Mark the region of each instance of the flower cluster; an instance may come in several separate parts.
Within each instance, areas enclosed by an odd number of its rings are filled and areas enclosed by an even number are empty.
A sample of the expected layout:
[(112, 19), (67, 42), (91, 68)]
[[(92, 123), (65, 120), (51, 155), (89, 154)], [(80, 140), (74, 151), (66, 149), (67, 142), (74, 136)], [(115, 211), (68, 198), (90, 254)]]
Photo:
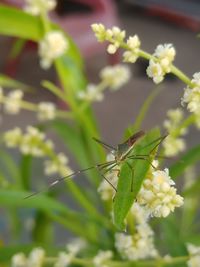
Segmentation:
[(135, 63), (138, 57), (139, 53), (139, 51), (141, 43), (138, 36), (136, 35), (132, 36), (130, 36), (127, 41), (127, 43), (126, 41), (128, 51), (125, 51), (123, 54), (123, 58), (124, 62), (126, 62)]
[(5, 113), (9, 114), (14, 115), (19, 113), (21, 107), (21, 103), (23, 96), (23, 92), (21, 90), (17, 89), (10, 92), (9, 92), (6, 97), (3, 92), (3, 90), (0, 86), (0, 103), (4, 103), (3, 108), (5, 112)]
[(191, 82), (193, 86), (187, 86), (184, 91), (184, 94), (181, 100), (182, 104), (183, 105), (187, 104), (187, 109), (195, 115), (196, 119), (196, 124), (199, 129), (200, 127), (200, 115), (199, 117), (200, 111), (200, 71), (199, 73), (195, 73)]
[(26, 4), (24, 8), (24, 9), (26, 12), (31, 14), (35, 16), (38, 15), (43, 14), (41, 13), (47, 12), (54, 9), (56, 6), (56, 0), (25, 0)]
[(108, 267), (110, 266), (105, 263), (110, 260), (110, 258), (111, 260), (113, 256), (113, 252), (109, 250), (105, 251), (99, 251), (95, 257), (93, 259), (93, 263), (95, 267)]
[(150, 176), (144, 180), (142, 187), (139, 193), (138, 194), (137, 199), (138, 203), (148, 209), (151, 215), (157, 217), (166, 217), (171, 213), (169, 212), (173, 212), (176, 207), (180, 207), (183, 203), (183, 198), (179, 195), (176, 192), (176, 188), (172, 186), (176, 184), (174, 182), (169, 175), (168, 168), (163, 171), (159, 170), (151, 172), (153, 173), (148, 175)]
[(66, 175), (72, 172), (71, 171), (67, 164), (68, 160), (65, 155), (61, 153), (57, 154), (53, 151), (54, 147), (52, 142), (49, 140), (45, 140), (45, 134), (34, 127), (28, 126), (25, 134), (22, 133), (21, 129), (17, 127), (12, 130), (8, 131), (4, 133), (4, 141), (7, 147), (13, 148), (18, 147), (22, 154), (31, 155), (35, 157), (49, 157), (49, 159), (44, 162), (45, 168), (45, 173), (49, 175), (57, 172), (61, 175)]
[(131, 76), (130, 70), (127, 66), (118, 64), (119, 65), (112, 66), (108, 66), (102, 69), (100, 73), (100, 77), (101, 79), (100, 83), (96, 85), (92, 84), (90, 84), (87, 86), (85, 91), (79, 91), (77, 95), (79, 99), (85, 100), (90, 102), (93, 101), (102, 101), (103, 99), (103, 92), (106, 88), (110, 88), (112, 90), (116, 90), (128, 82)]
[(51, 120), (55, 119), (56, 115), (56, 108), (54, 104), (50, 102), (40, 102), (38, 105), (38, 119), (41, 121)]
[(43, 39), (39, 42), (39, 55), (41, 59), (40, 60), (40, 64), (43, 69), (48, 69), (51, 65), (53, 61), (61, 56), (66, 52), (69, 47), (68, 41), (67, 40), (64, 35), (61, 31), (51, 31), (47, 33), (46, 34)]
[(98, 41), (101, 42), (107, 41), (110, 43), (107, 48), (107, 52), (111, 54), (114, 54), (120, 46), (125, 48), (128, 50), (123, 53), (123, 58), (125, 62), (128, 62), (135, 63), (139, 55), (139, 51), (141, 43), (138, 36), (137, 35), (131, 36), (125, 41), (127, 42), (124, 41), (126, 34), (124, 30), (123, 31), (117, 27), (113, 27), (112, 29), (106, 29), (104, 25), (102, 24), (94, 24), (93, 23), (92, 28)]
[(157, 84), (161, 82), (164, 78), (164, 76), (165, 74), (170, 72), (171, 70), (172, 63), (174, 60), (176, 53), (175, 48), (171, 45), (173, 44), (166, 44), (162, 45), (158, 45), (154, 53), (152, 58), (150, 60), (149, 65), (147, 69), (147, 75), (151, 78), (153, 78), (153, 81)]
[[(167, 130), (169, 134), (165, 139), (163, 142), (164, 152), (165, 155), (168, 156), (174, 156), (181, 152), (185, 149), (186, 145), (184, 140), (182, 139), (184, 138), (177, 137), (177, 131), (180, 127), (179, 128), (181, 121), (182, 123), (183, 115), (183, 111), (180, 109), (178, 108), (173, 110), (173, 109), (168, 111), (167, 114), (168, 119), (164, 121), (164, 126)], [(187, 129), (183, 128), (178, 131), (178, 136), (186, 134), (186, 130)]]
[(107, 201), (111, 200), (114, 196), (115, 192), (114, 188), (107, 182), (109, 181), (116, 189), (118, 180), (117, 173), (114, 171), (110, 171), (109, 173), (105, 175), (105, 176), (108, 181), (104, 180), (103, 179), (98, 188), (98, 192), (100, 195), (102, 199), (102, 200)]
[(24, 253), (20, 253), (16, 254), (12, 257), (11, 264), (12, 267), (25, 267), (29, 266), (30, 267), (40, 267), (43, 265), (45, 258), (45, 251), (41, 248), (34, 248), (30, 253), (28, 257), (26, 257)]
[(147, 222), (148, 216), (148, 214), (146, 210), (137, 203), (134, 203), (132, 207), (130, 212), (133, 217), (133, 221), (135, 222), (135, 232), (133, 235), (129, 235), (124, 233), (116, 233), (115, 236), (115, 246), (117, 250), (122, 257), (123, 259), (134, 260), (143, 259), (151, 257), (153, 258), (159, 255), (154, 245), (154, 234)]
[(192, 244), (188, 244), (187, 247), (187, 249), (191, 257), (188, 261), (187, 263), (188, 267), (198, 267), (200, 263), (200, 247), (198, 246), (196, 246)]
[(99, 42), (109, 41), (111, 44), (108, 45), (107, 49), (108, 53), (113, 54), (114, 54), (123, 42), (123, 41), (125, 37), (125, 31), (121, 31), (117, 26), (111, 28), (113, 29), (106, 29), (104, 25), (102, 24), (92, 24), (92, 29), (94, 32), (96, 37)]
[(38, 104), (29, 103), (28, 101), (24, 101), (23, 98), (24, 94), (22, 90), (18, 89), (10, 91), (7, 95), (5, 95), (2, 88), (0, 86), (0, 103), (2, 103), (3, 109), (5, 113), (12, 115), (16, 115), (20, 112), (21, 108), (24, 108), (28, 110), (35, 111), (37, 115), (38, 120), (41, 121), (51, 120), (55, 119), (56, 115), (56, 107), (53, 103), (49, 102), (41, 102)]

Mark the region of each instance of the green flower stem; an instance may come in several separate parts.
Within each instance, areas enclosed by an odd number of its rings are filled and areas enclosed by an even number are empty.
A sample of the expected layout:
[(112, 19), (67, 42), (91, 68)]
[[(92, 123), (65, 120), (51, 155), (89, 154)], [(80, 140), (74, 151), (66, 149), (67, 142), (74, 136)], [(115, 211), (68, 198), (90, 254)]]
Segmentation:
[[(190, 259), (190, 257), (188, 256), (182, 256), (180, 257), (173, 258), (169, 259), (163, 259), (163, 258), (155, 260), (139, 261), (106, 261), (106, 266), (113, 267), (122, 267), (120, 266), (127, 267), (156, 267), (172, 266), (172, 264), (177, 264), (184, 263)], [(73, 264), (76, 264), (82, 266), (93, 266), (93, 260), (91, 259), (73, 258), (72, 261)], [(53, 258), (48, 258), (47, 257), (46, 262), (50, 263), (54, 263), (57, 259), (52, 257)]]
[(44, 28), (44, 35), (51, 30), (51, 25), (49, 21), (48, 16), (46, 11), (42, 12), (40, 17)]
[(191, 79), (187, 76), (179, 69), (173, 65), (172, 64), (171, 71), (171, 72), (186, 84), (192, 87), (193, 86), (191, 82)]
[(179, 128), (178, 128), (173, 132), (173, 136), (176, 137), (177, 137), (182, 133), (180, 132), (184, 129), (187, 129), (189, 126), (195, 122), (195, 115), (193, 114), (191, 115), (190, 115), (180, 124)]
[[(172, 73), (176, 76), (186, 84), (192, 87), (193, 86), (191, 82), (191, 79), (186, 75), (179, 69), (173, 65), (171, 67), (171, 73)], [(142, 50), (139, 50), (138, 55), (143, 58), (147, 60), (154, 59), (156, 60), (156, 58), (152, 55)], [(121, 47), (127, 50), (130, 50), (127, 44), (122, 42)]]

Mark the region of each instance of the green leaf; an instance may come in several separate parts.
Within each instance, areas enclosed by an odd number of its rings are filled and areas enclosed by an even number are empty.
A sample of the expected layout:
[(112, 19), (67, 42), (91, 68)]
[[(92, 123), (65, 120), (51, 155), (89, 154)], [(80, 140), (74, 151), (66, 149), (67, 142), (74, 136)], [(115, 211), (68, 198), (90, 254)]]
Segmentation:
[[(114, 201), (114, 220), (115, 224), (119, 229), (124, 230), (124, 221), (140, 189), (148, 171), (150, 166), (150, 162), (151, 162), (153, 158), (151, 156), (148, 161), (139, 159), (131, 160), (128, 161), (129, 165), (125, 161), (122, 165), (118, 181), (117, 190)], [(132, 155), (148, 155), (158, 142), (160, 135), (159, 129), (155, 128), (145, 135), (141, 141), (136, 144)], [(131, 165), (132, 169), (128, 166)]]
[(24, 91), (33, 91), (33, 88), (30, 86), (16, 80), (11, 78), (6, 75), (0, 74), (0, 86), (5, 87), (3, 88), (9, 87), (7, 88), (20, 89)]
[[(9, 7), (2, 5), (0, 5), (0, 34), (1, 34), (9, 36), (23, 38), (29, 40), (31, 40), (37, 42), (42, 39), (43, 35), (43, 25), (41, 20), (40, 17), (34, 16), (31, 15), (21, 10)], [(78, 48), (76, 46), (73, 42), (71, 38), (65, 33), (67, 37), (69, 44), (69, 48), (67, 52), (67, 57), (70, 57), (81, 69), (83, 65)], [(56, 25), (52, 24), (52, 28), (55, 29), (61, 29)]]
[(67, 209), (67, 207), (53, 199), (49, 197), (44, 195), (38, 194), (37, 197), (31, 197), (26, 199), (26, 197), (30, 195), (32, 193), (30, 192), (23, 191), (5, 190), (1, 189), (0, 192), (0, 202), (1, 206), (8, 207), (18, 207), (35, 208), (41, 210), (43, 210), (49, 212), (56, 212), (67, 213), (71, 212)]
[(200, 160), (200, 145), (194, 147), (188, 151), (175, 163), (169, 168), (170, 175), (173, 179), (176, 178), (182, 174), (186, 169), (188, 167), (194, 164)]

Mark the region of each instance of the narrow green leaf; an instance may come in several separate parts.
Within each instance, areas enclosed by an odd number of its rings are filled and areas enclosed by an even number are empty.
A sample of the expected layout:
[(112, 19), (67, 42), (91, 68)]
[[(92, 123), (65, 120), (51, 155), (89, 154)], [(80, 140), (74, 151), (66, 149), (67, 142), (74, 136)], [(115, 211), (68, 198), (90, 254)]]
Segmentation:
[[(123, 163), (121, 168), (118, 182), (117, 191), (114, 201), (114, 220), (115, 224), (119, 229), (123, 230), (124, 226), (124, 221), (140, 189), (148, 171), (150, 166), (150, 162), (153, 160), (152, 155), (148, 161), (139, 159), (131, 160), (128, 161), (129, 165), (125, 162)], [(148, 155), (158, 142), (154, 141), (160, 137), (160, 131), (156, 128), (145, 135), (141, 141), (136, 144), (134, 149), (132, 155)], [(133, 178), (133, 187), (132, 189), (132, 180)], [(132, 169), (128, 166), (131, 165)]]
[(46, 211), (53, 212), (53, 211), (65, 213), (70, 213), (70, 212), (66, 206), (47, 196), (40, 194), (37, 195), (37, 197), (31, 197), (26, 199), (26, 197), (30, 195), (32, 193), (30, 192), (23, 191), (5, 190), (1, 189), (0, 192), (0, 202), (1, 206), (6, 207), (21, 207), (34, 208)]
[(9, 88), (16, 89), (20, 89), (24, 91), (33, 91), (33, 88), (30, 86), (16, 80), (11, 78), (6, 75), (2, 74), (0, 74), (0, 86), (4, 87), (5, 88)]
[(200, 161), (200, 145), (194, 147), (188, 151), (175, 163), (169, 168), (170, 174), (171, 177), (176, 178), (182, 174), (186, 169), (188, 167), (194, 164), (199, 161)]

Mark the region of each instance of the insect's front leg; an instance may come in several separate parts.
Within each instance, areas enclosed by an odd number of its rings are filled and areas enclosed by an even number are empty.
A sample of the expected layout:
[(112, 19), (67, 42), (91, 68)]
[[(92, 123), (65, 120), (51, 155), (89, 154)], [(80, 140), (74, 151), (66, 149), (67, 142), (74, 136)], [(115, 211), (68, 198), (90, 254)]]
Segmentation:
[(130, 169), (131, 171), (131, 192), (133, 192), (133, 185), (134, 173), (134, 169), (129, 162), (125, 161), (127, 162), (125, 162)]

